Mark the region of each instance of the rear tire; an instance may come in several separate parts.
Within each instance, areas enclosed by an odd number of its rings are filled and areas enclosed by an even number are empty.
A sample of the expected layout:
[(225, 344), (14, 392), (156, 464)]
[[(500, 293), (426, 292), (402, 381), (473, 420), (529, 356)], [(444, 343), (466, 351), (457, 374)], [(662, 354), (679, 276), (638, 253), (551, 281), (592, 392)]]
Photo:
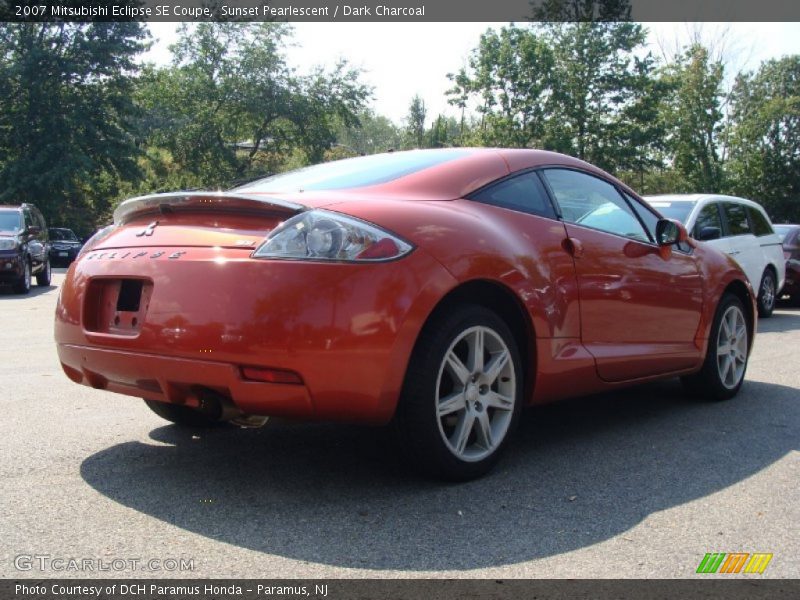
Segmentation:
[(764, 318), (769, 318), (772, 314), (775, 307), (777, 296), (777, 289), (776, 279), (771, 269), (767, 268), (764, 272), (758, 293), (758, 299), (757, 304), (759, 317)]
[(462, 481), (477, 478), (492, 469), (507, 446), (518, 423), (523, 401), (523, 369), (514, 337), (505, 322), (493, 312), (481, 306), (470, 305), (460, 307), (428, 324), (420, 336), (409, 364), (395, 420), (401, 449), (419, 469), (435, 477), (453, 481)]
[(698, 373), (680, 378), (686, 391), (699, 398), (718, 401), (730, 399), (737, 394), (744, 380), (750, 349), (750, 332), (742, 303), (739, 298), (731, 294), (725, 294), (717, 307), (708, 343), (707, 354), (702, 368)]
[(153, 412), (162, 418), (175, 424), (181, 426), (196, 428), (206, 428), (218, 426), (223, 422), (220, 420), (204, 413), (197, 409), (189, 407), (168, 403), (149, 400), (145, 399), (144, 402)]

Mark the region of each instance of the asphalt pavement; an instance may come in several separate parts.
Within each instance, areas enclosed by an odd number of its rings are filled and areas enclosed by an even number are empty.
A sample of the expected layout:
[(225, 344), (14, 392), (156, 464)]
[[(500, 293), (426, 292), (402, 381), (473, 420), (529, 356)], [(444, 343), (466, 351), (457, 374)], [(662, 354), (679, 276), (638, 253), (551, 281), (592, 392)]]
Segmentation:
[(60, 370), (52, 336), (54, 309), (64, 270), (59, 271), (48, 289), (36, 287), (25, 298), (0, 288), (0, 428), (0, 576), (7, 578), (48, 577), (215, 577), (324, 578), (332, 577), (651, 578), (692, 577), (706, 552), (761, 552), (774, 554), (762, 577), (798, 578), (800, 566), (800, 309), (778, 309), (772, 319), (761, 319), (746, 381), (737, 399), (721, 403), (703, 403), (685, 399), (677, 379), (526, 411), (515, 443), (497, 470), (479, 481), (455, 485), (422, 480), (400, 462), (383, 428), (271, 421), (262, 429), (227, 428), (187, 433), (156, 417), (141, 401), (72, 384)]

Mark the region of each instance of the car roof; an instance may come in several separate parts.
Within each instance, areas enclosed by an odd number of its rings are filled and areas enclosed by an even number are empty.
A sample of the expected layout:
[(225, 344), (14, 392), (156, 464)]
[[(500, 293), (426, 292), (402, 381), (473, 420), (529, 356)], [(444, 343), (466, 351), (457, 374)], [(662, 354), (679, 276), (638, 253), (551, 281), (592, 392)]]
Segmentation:
[(649, 202), (690, 202), (699, 203), (703, 201), (727, 201), (742, 204), (758, 210), (766, 215), (764, 208), (755, 201), (744, 198), (720, 194), (705, 194), (672, 194), (650, 195), (643, 196), (643, 198)]
[(448, 159), (440, 162), (432, 160), (431, 165), (399, 175), (391, 179), (353, 186), (338, 185), (327, 188), (307, 186), (303, 189), (279, 189), (280, 182), (271, 185), (267, 180), (253, 182), (235, 190), (246, 192), (250, 194), (279, 194), (281, 198), (311, 206), (321, 201), (328, 203), (332, 200), (343, 199), (352, 200), (360, 197), (371, 199), (378, 195), (384, 197), (395, 197), (410, 200), (448, 200), (465, 197), (474, 191), (507, 175), (535, 167), (548, 166), (575, 168), (607, 178), (619, 184), (625, 191), (630, 191), (626, 185), (593, 165), (569, 156), (549, 151), (532, 149), (469, 148), (442, 148), (387, 153), (341, 160), (342, 166), (356, 173), (357, 161), (364, 160), (365, 172), (371, 169), (369, 165), (381, 162), (381, 158), (397, 157), (401, 163), (403, 159), (425, 163), (424, 157), (438, 154), (451, 155)]

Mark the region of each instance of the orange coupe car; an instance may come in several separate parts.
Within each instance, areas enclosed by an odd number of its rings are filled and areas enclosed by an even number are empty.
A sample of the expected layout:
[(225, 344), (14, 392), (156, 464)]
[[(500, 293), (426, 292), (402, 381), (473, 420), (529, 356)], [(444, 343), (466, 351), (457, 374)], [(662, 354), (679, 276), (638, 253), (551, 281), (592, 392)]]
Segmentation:
[(62, 368), (71, 380), (98, 389), (141, 397), (155, 413), (179, 425), (202, 426), (227, 421), (253, 425), (273, 416), (381, 424), (395, 421), (403, 448), (426, 470), (449, 479), (470, 479), (488, 471), (507, 445), (524, 406), (613, 389), (657, 378), (680, 376), (692, 393), (715, 400), (733, 397), (741, 387), (755, 331), (754, 297), (745, 275), (732, 259), (689, 238), (681, 224), (661, 217), (626, 185), (585, 162), (554, 153), (533, 150), (445, 149), (391, 153), (336, 161), (269, 177), (227, 192), (178, 192), (129, 199), (116, 208), (113, 225), (95, 234), (68, 271), (56, 311), (55, 336)]

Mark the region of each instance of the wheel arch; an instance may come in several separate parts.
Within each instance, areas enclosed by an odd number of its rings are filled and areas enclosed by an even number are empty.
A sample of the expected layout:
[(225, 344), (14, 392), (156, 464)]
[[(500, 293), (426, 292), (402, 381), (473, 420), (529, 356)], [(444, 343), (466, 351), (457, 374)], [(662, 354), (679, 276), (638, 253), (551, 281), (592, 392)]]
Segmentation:
[(486, 279), (475, 279), (461, 283), (442, 297), (428, 316), (415, 343), (415, 349), (425, 327), (456, 306), (467, 304), (475, 304), (493, 311), (504, 321), (511, 331), (519, 351), (523, 369), (524, 384), (523, 393), (525, 399), (530, 400), (534, 388), (536, 376), (536, 332), (530, 315), (519, 298), (511, 289), (499, 282)]
[[(780, 281), (780, 277), (777, 266), (773, 262), (768, 262), (765, 267), (764, 272), (771, 271), (774, 277), (775, 281), (776, 291), (776, 297), (780, 292), (779, 286), (781, 282)], [(763, 272), (762, 277), (763, 279)]]
[(753, 298), (747, 285), (741, 280), (736, 279), (728, 283), (722, 295), (730, 293), (735, 296), (741, 301), (745, 311), (745, 316), (748, 322), (749, 336), (750, 341), (748, 351), (752, 348), (754, 342), (756, 317), (756, 309)]

